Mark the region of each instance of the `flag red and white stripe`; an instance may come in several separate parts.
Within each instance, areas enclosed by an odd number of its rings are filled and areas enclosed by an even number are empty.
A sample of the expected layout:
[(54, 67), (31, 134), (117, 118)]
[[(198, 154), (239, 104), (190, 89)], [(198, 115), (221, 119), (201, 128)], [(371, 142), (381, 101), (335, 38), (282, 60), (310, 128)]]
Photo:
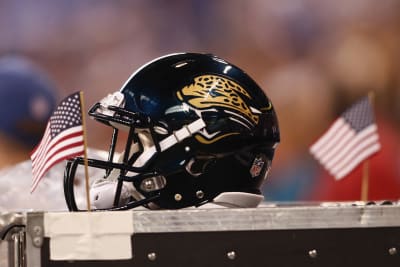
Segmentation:
[(53, 113), (48, 122), (42, 140), (31, 153), (32, 167), (32, 176), (31, 193), (35, 190), (39, 182), (50, 168), (56, 164), (66, 159), (84, 154), (83, 128), (82, 123), (82, 116), (80, 95), (79, 91), (67, 97), (61, 101), (59, 105)]
[(323, 136), (320, 137), (310, 148), (310, 152), (324, 167), (332, 175), (338, 180), (343, 178), (362, 162), (380, 150), (380, 145), (378, 131), (374, 118), (373, 110), (368, 97), (364, 97), (345, 111), (330, 127)]

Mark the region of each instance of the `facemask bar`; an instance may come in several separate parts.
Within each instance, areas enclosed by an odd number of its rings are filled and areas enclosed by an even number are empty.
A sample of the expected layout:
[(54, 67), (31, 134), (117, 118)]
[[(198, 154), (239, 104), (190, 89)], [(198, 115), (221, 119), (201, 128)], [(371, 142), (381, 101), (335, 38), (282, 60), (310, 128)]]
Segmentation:
[[(89, 115), (99, 121), (108, 125), (113, 126), (113, 132), (107, 161), (96, 160), (92, 159), (88, 159), (88, 165), (92, 167), (105, 169), (105, 177), (109, 176), (112, 170), (116, 168), (120, 170), (120, 174), (118, 178), (117, 187), (112, 210), (127, 209), (133, 208), (147, 203), (153, 201), (157, 198), (157, 194), (152, 197), (132, 202), (122, 207), (118, 206), (120, 200), (123, 183), (125, 181), (132, 181), (135, 179), (142, 179), (153, 176), (160, 175), (153, 172), (144, 172), (149, 162), (143, 166), (139, 167), (133, 167), (132, 163), (138, 156), (129, 158), (132, 142), (139, 143), (139, 151), (134, 154), (140, 155), (143, 151), (143, 147), (135, 133), (135, 128), (145, 128), (149, 130), (157, 152), (162, 152), (154, 130), (154, 126), (149, 116), (143, 114), (131, 112), (117, 106), (107, 106), (106, 108), (114, 113), (113, 117), (96, 111), (100, 108), (102, 103), (98, 102), (88, 111)], [(78, 157), (73, 160), (69, 160), (64, 175), (64, 192), (69, 210), (79, 211), (75, 199), (73, 186), (78, 164), (83, 164), (83, 159)], [(112, 122), (127, 126), (129, 126), (129, 133), (127, 142), (125, 148), (123, 163), (115, 163), (113, 162), (118, 136), (119, 130), (109, 123)], [(138, 174), (133, 176), (125, 176), (129, 172), (133, 172)]]
[[(203, 120), (200, 118), (174, 132), (164, 139), (159, 141), (156, 134), (154, 124), (150, 117), (146, 114), (130, 112), (118, 106), (104, 106), (99, 102), (92, 107), (89, 111), (89, 115), (101, 122), (113, 127), (114, 130), (109, 151), (108, 161), (89, 159), (87, 164), (90, 166), (104, 169), (106, 177), (116, 168), (120, 170), (114, 202), (114, 207), (106, 210), (124, 209), (128, 209), (146, 204), (153, 201), (159, 197), (159, 193), (145, 199), (131, 202), (123, 207), (118, 207), (121, 195), (122, 187), (124, 181), (132, 181), (136, 179), (142, 179), (163, 174), (153, 172), (146, 170), (149, 165), (156, 154), (160, 153), (196, 133), (206, 126)], [(73, 189), (73, 182), (78, 164), (83, 164), (83, 158), (76, 158), (68, 162), (64, 176), (64, 192), (67, 203), (69, 209), (77, 211)], [(129, 127), (129, 133), (122, 164), (113, 162), (118, 131), (114, 124), (118, 124)], [(154, 147), (145, 153), (143, 153), (143, 148), (135, 132), (136, 128), (149, 130), (151, 136), (153, 140)], [(139, 150), (129, 159), (130, 150), (133, 140), (139, 144)], [(133, 163), (137, 161), (143, 155), (144, 164), (135, 167)], [(128, 171), (137, 174), (132, 176), (127, 176)], [(102, 113), (96, 111), (99, 109), (102, 110)]]
[[(128, 138), (125, 148), (124, 153), (123, 161), (124, 165), (127, 165), (129, 158), (130, 150), (132, 143), (132, 141), (136, 140), (135, 141), (140, 143), (135, 137), (134, 139), (134, 127), (130, 127)], [(119, 179), (118, 179), (116, 192), (113, 205), (114, 207), (118, 207), (122, 190), (123, 182), (120, 178), (123, 175), (127, 172), (121, 169), (120, 171)], [(140, 146), (139, 151), (141, 153), (143, 152), (143, 148), (144, 147)]]
[(120, 107), (111, 105), (106, 107), (108, 110), (114, 112), (114, 116), (112, 116), (97, 112), (97, 110), (104, 108), (99, 101), (89, 110), (88, 114), (92, 117), (99, 121), (108, 125), (112, 122), (123, 125), (128, 126), (135, 125), (140, 128), (148, 128), (149, 124), (151, 120), (149, 116), (138, 112), (131, 112), (124, 109)]
[[(68, 161), (65, 169), (64, 176), (64, 193), (67, 204), (68, 209), (71, 211), (83, 211), (78, 209), (75, 198), (74, 187), (74, 180), (76, 176), (77, 167), (84, 164), (84, 160), (81, 156)], [(92, 159), (88, 159), (88, 166), (107, 170), (109, 168), (117, 168), (121, 170), (121, 172), (126, 172), (135, 170), (138, 171), (137, 168), (129, 167), (122, 163), (115, 163)], [(159, 193), (157, 191), (154, 195), (141, 200), (135, 200), (130, 202), (125, 205), (120, 207), (114, 204), (114, 207), (106, 210), (121, 210), (134, 208), (139, 206), (144, 205), (155, 200), (159, 197)], [(140, 173), (134, 176), (130, 176), (120, 175), (117, 181), (128, 181), (132, 182), (134, 179), (138, 179), (142, 180), (146, 178), (156, 176), (161, 174), (153, 172), (147, 172), (145, 173)], [(101, 210), (100, 208), (95, 210)]]
[(155, 132), (154, 127), (155, 125), (152, 120), (148, 115), (138, 112), (131, 112), (117, 106), (107, 106), (107, 110), (114, 112), (113, 116), (108, 115), (97, 112), (97, 110), (101, 108), (101, 104), (102, 103), (98, 102), (89, 110), (88, 114), (92, 117), (101, 122), (111, 126), (110, 122), (123, 125), (132, 128), (132, 127), (137, 128), (142, 128), (149, 129), (152, 138), (158, 153), (160, 150), (159, 141)]
[[(118, 129), (114, 128), (113, 130), (112, 137), (109, 150), (108, 158), (108, 162), (113, 162), (113, 160), (115, 152), (116, 142), (118, 138)], [(112, 170), (112, 168), (107, 168), (106, 171), (105, 177), (108, 177), (110, 174)]]

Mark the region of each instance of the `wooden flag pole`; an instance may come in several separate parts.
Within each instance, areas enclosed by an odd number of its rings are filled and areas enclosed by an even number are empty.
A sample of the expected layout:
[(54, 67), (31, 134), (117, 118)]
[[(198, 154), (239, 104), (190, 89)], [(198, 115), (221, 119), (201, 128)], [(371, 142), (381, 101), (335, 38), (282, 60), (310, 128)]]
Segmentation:
[(362, 180), (361, 189), (361, 201), (368, 201), (369, 180), (369, 161), (368, 159), (364, 161), (363, 166)]
[[(364, 161), (363, 165), (363, 169), (361, 187), (361, 201), (368, 201), (369, 183), (369, 161), (368, 159)], [(368, 93), (368, 97), (372, 107), (374, 106), (374, 93), (375, 92), (371, 91)]]
[(84, 151), (84, 163), (85, 175), (86, 195), (87, 211), (91, 211), (90, 195), (89, 182), (88, 165), (87, 148), (87, 144), (86, 125), (85, 117), (83, 113), (83, 111), (87, 109), (85, 109), (83, 92), (81, 90), (80, 95), (81, 108), (82, 122), (83, 133)]

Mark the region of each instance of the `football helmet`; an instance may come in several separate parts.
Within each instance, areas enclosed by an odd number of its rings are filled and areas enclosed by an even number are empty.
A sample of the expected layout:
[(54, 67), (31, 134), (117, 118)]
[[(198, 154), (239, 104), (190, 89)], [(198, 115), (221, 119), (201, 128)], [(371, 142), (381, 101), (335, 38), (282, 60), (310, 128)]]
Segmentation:
[[(280, 140), (280, 135), (277, 117), (271, 102), (260, 87), (242, 70), (220, 58), (210, 54), (180, 53), (165, 56), (149, 62), (132, 74), (119, 91), (107, 96), (90, 108), (89, 116), (102, 123), (113, 128), (108, 160), (88, 159), (88, 167), (104, 168), (104, 176), (94, 182), (91, 186), (91, 198), (94, 209), (122, 210), (143, 206), (150, 208), (175, 209), (201, 205), (211, 201), (222, 192), (237, 192), (260, 194), (260, 186), (269, 173), (276, 146)], [(82, 157), (69, 159), (65, 170), (64, 191), (68, 208), (74, 211), (78, 210), (74, 195), (74, 179), (77, 167), (85, 162)], [(124, 149), (117, 160), (116, 147), (119, 131), (127, 131)]]

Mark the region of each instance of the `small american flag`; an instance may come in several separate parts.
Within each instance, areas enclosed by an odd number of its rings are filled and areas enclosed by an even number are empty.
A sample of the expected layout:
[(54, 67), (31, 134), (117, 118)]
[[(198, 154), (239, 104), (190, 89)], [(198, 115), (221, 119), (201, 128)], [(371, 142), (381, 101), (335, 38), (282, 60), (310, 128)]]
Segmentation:
[(338, 180), (343, 178), (348, 174), (363, 161), (380, 150), (379, 138), (376, 124), (374, 118), (373, 109), (367, 96), (361, 99), (345, 111), (331, 126), (322, 137), (319, 138), (310, 148), (310, 152), (324, 167), (332, 175)]
[(84, 151), (82, 116), (81, 108), (80, 93), (78, 92), (63, 99), (50, 118), (47, 124), (42, 140), (31, 153), (32, 167), (32, 176), (31, 193), (35, 190), (39, 182), (45, 174), (51, 167), (65, 159), (76, 156), (83, 155)]

